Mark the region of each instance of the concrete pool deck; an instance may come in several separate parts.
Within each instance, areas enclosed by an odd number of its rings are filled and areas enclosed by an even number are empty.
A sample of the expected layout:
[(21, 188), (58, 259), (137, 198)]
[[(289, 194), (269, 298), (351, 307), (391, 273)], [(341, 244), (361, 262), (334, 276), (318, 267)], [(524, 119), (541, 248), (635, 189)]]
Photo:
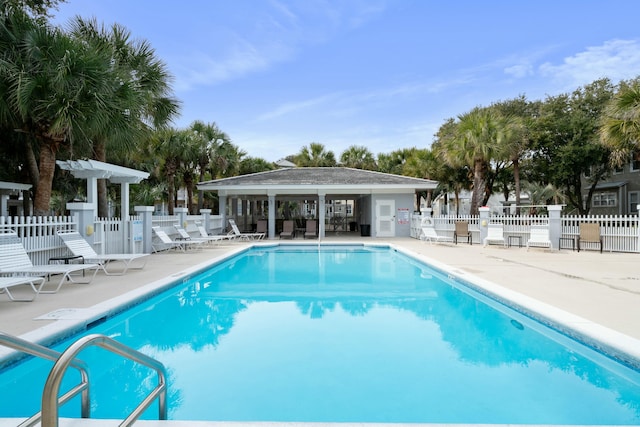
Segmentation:
[[(324, 243), (349, 241), (377, 244), (389, 243), (406, 250), (450, 266), (454, 272), (461, 272), (470, 277), (475, 276), (588, 320), (640, 341), (640, 254), (616, 253), (600, 253), (596, 251), (550, 251), (546, 249), (530, 249), (515, 247), (488, 246), (461, 244), (431, 244), (409, 238), (377, 239), (347, 236), (323, 239)], [(41, 294), (32, 302), (12, 302), (0, 294), (0, 331), (18, 336), (30, 333), (58, 320), (41, 319), (49, 314), (66, 309), (85, 309), (134, 290), (144, 285), (170, 277), (195, 266), (249, 245), (245, 243), (232, 243), (185, 253), (171, 251), (152, 255), (143, 270), (131, 270), (122, 276), (109, 276), (99, 273), (90, 285), (67, 283), (55, 294)], [(30, 289), (21, 286), (11, 289), (16, 297), (27, 295)]]

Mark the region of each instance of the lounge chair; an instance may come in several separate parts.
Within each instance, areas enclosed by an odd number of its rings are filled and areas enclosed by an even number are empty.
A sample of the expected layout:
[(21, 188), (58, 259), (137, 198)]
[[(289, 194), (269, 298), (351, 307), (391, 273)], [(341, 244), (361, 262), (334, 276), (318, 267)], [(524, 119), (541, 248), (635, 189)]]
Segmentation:
[(456, 245), (459, 238), (467, 238), (467, 243), (472, 244), (472, 236), (469, 230), (469, 225), (468, 221), (455, 221), (454, 241)]
[[(58, 274), (62, 276), (55, 290), (49, 291), (40, 290), (39, 293), (56, 293), (61, 287), (63, 283), (68, 280), (74, 283), (88, 284), (93, 280), (99, 268), (98, 264), (87, 263), (79, 264), (75, 263), (65, 264), (34, 265), (28, 255), (19, 237), (13, 232), (0, 234), (0, 274), (6, 275), (39, 276), (50, 278), (50, 276)], [(89, 275), (87, 280), (78, 281), (72, 273), (83, 271), (94, 269), (93, 274)]]
[[(35, 300), (45, 282), (45, 277), (27, 276), (15, 276), (13, 277), (0, 277), (0, 293), (6, 293), (8, 297), (11, 301), (28, 302)], [(13, 286), (24, 285), (28, 283), (35, 293), (34, 298), (27, 299), (23, 299), (15, 298), (10, 291), (9, 288)], [(38, 286), (36, 289), (36, 283)]]
[(551, 243), (549, 234), (549, 230), (548, 226), (540, 225), (530, 225), (530, 237), (527, 242), (527, 251), (531, 246), (540, 247), (546, 247), (551, 248)]
[(438, 242), (453, 242), (453, 238), (451, 237), (437, 234), (435, 227), (429, 226), (421, 226), (422, 234), (420, 237), (421, 240), (431, 242), (429, 243)]
[(160, 243), (152, 243), (152, 248), (153, 252), (157, 252), (161, 250), (175, 249), (185, 252), (187, 249), (195, 247), (201, 247), (204, 243), (204, 241), (185, 240), (172, 240), (160, 227), (156, 226), (157, 227), (151, 227), (156, 236), (160, 239)]
[(489, 223), (487, 227), (487, 235), (483, 241), (483, 246), (486, 246), (491, 243), (499, 243), (506, 247), (506, 240), (505, 242), (503, 223), (497, 224), (493, 224)]
[(204, 244), (209, 244), (223, 240), (223, 236), (197, 236), (193, 237), (183, 228), (175, 224), (174, 226), (180, 237), (179, 238), (180, 241), (200, 241)]
[(292, 239), (294, 236), (295, 228), (295, 224), (293, 220), (286, 220), (284, 221), (283, 222), (283, 230), (280, 234), (280, 238), (287, 238)]
[(304, 234), (304, 238), (316, 238), (318, 237), (317, 230), (317, 221), (315, 220), (307, 220), (306, 223), (306, 228)]
[(577, 238), (577, 244), (578, 252), (580, 251), (582, 244), (594, 244), (599, 245), (600, 253), (604, 252), (603, 251), (603, 239), (600, 232), (600, 225), (597, 223), (580, 223), (579, 228), (579, 234)]
[(265, 234), (266, 233), (241, 233), (234, 219), (230, 219), (228, 220), (236, 237), (242, 240), (259, 240), (264, 238)]
[(199, 237), (202, 238), (212, 239), (212, 241), (218, 242), (226, 240), (230, 241), (235, 239), (235, 235), (233, 232), (227, 233), (229, 234), (215, 235), (209, 234), (203, 225), (196, 223), (197, 230), (199, 231), (200, 235)]
[[(82, 257), (85, 262), (96, 263), (103, 272), (108, 275), (122, 275), (126, 273), (130, 267), (131, 262), (142, 258), (141, 265), (136, 265), (135, 269), (142, 269), (146, 265), (148, 254), (108, 254), (98, 255), (95, 251), (83, 237), (76, 231), (61, 231), (57, 233), (67, 247), (75, 256)], [(107, 266), (113, 262), (121, 262), (125, 265), (122, 271), (108, 271)]]

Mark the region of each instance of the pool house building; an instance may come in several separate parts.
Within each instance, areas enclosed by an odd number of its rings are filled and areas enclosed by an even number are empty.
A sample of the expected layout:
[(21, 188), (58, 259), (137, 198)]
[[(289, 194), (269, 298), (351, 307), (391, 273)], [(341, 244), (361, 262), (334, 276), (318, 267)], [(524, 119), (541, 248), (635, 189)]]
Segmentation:
[(275, 170), (203, 182), (198, 185), (199, 190), (217, 192), (222, 223), (226, 224), (228, 218), (233, 218), (243, 231), (255, 231), (258, 220), (266, 220), (268, 224), (267, 238), (275, 238), (279, 235), (284, 220), (294, 220), (296, 229), (303, 230), (308, 219), (317, 220), (320, 239), (330, 234), (357, 233), (362, 236), (381, 237), (410, 237), (411, 214), (420, 208), (420, 194), (435, 189), (438, 183), (435, 181), (358, 169), (339, 167), (289, 167)]

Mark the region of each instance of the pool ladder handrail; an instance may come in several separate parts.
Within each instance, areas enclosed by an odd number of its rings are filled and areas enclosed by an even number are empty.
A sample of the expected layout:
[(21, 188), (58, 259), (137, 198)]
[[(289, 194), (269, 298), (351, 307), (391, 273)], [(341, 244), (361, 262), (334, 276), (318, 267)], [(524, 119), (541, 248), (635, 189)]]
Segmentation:
[[(62, 353), (58, 352), (28, 341), (0, 332), (0, 343), (17, 350), (55, 362), (48, 376), (43, 390), (41, 411), (23, 422), (19, 427), (29, 427), (41, 420), (41, 427), (58, 427), (58, 408), (82, 391), (81, 404), (81, 418), (90, 418), (89, 381), (86, 365), (76, 358), (77, 354), (87, 347), (97, 346), (155, 370), (158, 376), (158, 384), (136, 408), (118, 425), (123, 426), (131, 426), (153, 402), (157, 397), (159, 406), (159, 420), (167, 420), (166, 391), (166, 370), (162, 363), (151, 357), (106, 336), (98, 334), (88, 335), (77, 340)], [(81, 376), (81, 382), (59, 398), (60, 386), (65, 373), (69, 367), (79, 369)]]
[[(59, 358), (62, 353), (23, 339), (5, 333), (0, 331), (0, 345), (11, 348), (20, 352), (54, 362)], [(58, 404), (62, 405), (72, 398), (81, 393), (81, 418), (89, 418), (90, 411), (89, 396), (89, 378), (86, 364), (82, 361), (78, 359), (74, 359), (70, 365), (79, 371), (81, 377), (80, 383), (59, 398)], [(19, 424), (18, 427), (29, 427), (35, 425), (41, 418), (41, 412), (38, 412)]]

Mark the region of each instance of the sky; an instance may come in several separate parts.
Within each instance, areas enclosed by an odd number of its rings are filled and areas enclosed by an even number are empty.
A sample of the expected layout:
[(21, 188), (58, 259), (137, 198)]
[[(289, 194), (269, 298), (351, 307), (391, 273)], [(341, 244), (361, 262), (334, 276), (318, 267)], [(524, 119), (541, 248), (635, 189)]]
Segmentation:
[(248, 156), (274, 161), (297, 153), (312, 142), (321, 143), (338, 158), (349, 146), (364, 146), (375, 155), (405, 148), (429, 148), (441, 124), (478, 106), (486, 106), (523, 95), (532, 101), (573, 91), (600, 78), (608, 77), (613, 83), (640, 76), (640, 0), (194, 0), (66, 0), (55, 13), (55, 23), (63, 27), (76, 15), (108, 25), (115, 23), (125, 26), (134, 38), (147, 40), (173, 76), (174, 96), (181, 102), (180, 113), (172, 125), (184, 129), (196, 120), (216, 124)]

